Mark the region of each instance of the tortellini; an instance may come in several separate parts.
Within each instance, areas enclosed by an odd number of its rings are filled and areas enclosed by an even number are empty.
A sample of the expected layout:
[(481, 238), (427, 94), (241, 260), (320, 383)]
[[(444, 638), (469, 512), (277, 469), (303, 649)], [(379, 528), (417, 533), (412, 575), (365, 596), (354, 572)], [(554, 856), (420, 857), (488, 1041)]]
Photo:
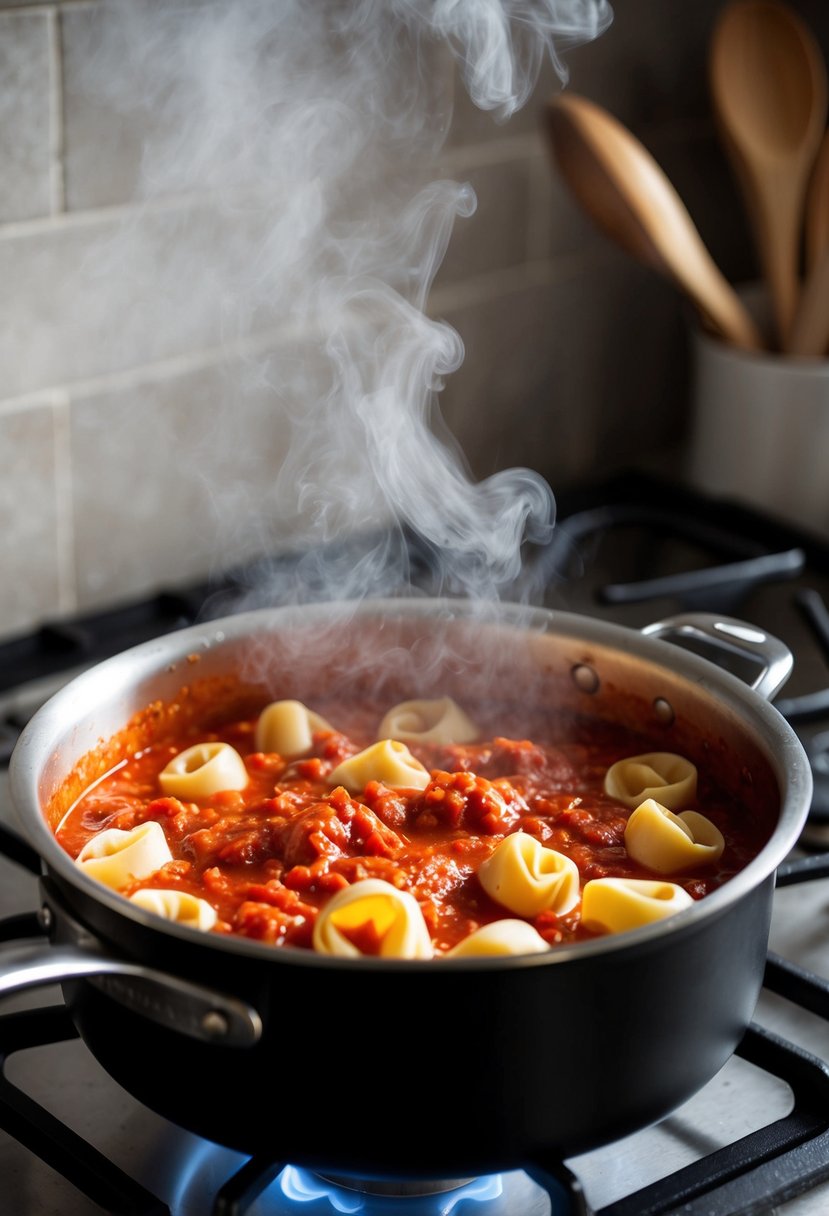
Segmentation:
[(648, 798), (655, 798), (664, 806), (672, 810), (692, 805), (696, 799), (697, 781), (697, 768), (682, 756), (666, 752), (653, 752), (620, 760), (609, 768), (605, 777), (604, 787), (607, 794), (634, 808)]
[(325, 719), (297, 700), (281, 700), (270, 704), (263, 709), (258, 718), (255, 730), (255, 745), (258, 751), (278, 753), (285, 758), (291, 759), (303, 756), (311, 750), (314, 731), (329, 731), (333, 729)]
[(421, 699), (406, 701), (395, 706), (386, 713), (378, 730), (378, 739), (391, 738), (408, 742), (423, 742), (442, 744), (456, 743), (463, 744), (473, 742), (479, 735), (478, 729), (462, 708), (451, 697), (445, 696), (434, 700)]
[(480, 927), (447, 952), (446, 957), (493, 956), (514, 955), (545, 952), (550, 947), (533, 926), (522, 920), (512, 919), (503, 919)]
[(378, 781), (392, 788), (406, 788), (425, 789), (430, 780), (430, 773), (411, 753), (406, 745), (396, 740), (384, 739), (345, 760), (332, 771), (327, 780), (333, 785), (343, 785), (351, 794), (360, 793), (369, 781)]
[(624, 834), (625, 846), (630, 857), (647, 868), (661, 874), (671, 874), (696, 866), (713, 863), (719, 859), (724, 849), (724, 840), (720, 831), (708, 818), (694, 811), (687, 811), (675, 814), (652, 798), (643, 802), (630, 816)]
[(664, 880), (648, 880), (608, 877), (588, 881), (583, 888), (581, 920), (588, 929), (619, 933), (667, 918), (692, 905), (693, 899), (681, 886)]
[(166, 795), (186, 800), (197, 800), (225, 790), (242, 790), (248, 785), (249, 777), (245, 764), (241, 756), (231, 745), (221, 742), (206, 742), (193, 745), (176, 755), (160, 773), (158, 779), (161, 790)]
[(107, 829), (97, 834), (86, 843), (75, 859), (78, 866), (86, 873), (105, 885), (117, 890), (126, 887), (131, 881), (148, 877), (173, 859), (162, 827), (157, 821), (148, 821), (129, 830)]
[(132, 903), (167, 920), (176, 922), (191, 928), (206, 931), (212, 928), (218, 919), (217, 912), (210, 903), (192, 894), (171, 889), (156, 889), (146, 888), (134, 892), (129, 898)]
[[(369, 954), (385, 958), (423, 959), (432, 957), (433, 951), (430, 935), (417, 900), (409, 893), (398, 889), (383, 879), (361, 879), (336, 893), (320, 912), (314, 926), (312, 942), (314, 949), (323, 954), (345, 957), (358, 957)], [(364, 950), (357, 943), (361, 940), (370, 942), (372, 949)]]
[(566, 913), (578, 903), (580, 892), (580, 878), (577, 866), (570, 858), (541, 844), (535, 837), (519, 831), (505, 837), (490, 856), (479, 867), (478, 878), (486, 893), (494, 900), (519, 916), (532, 918), (545, 909), (559, 914)]

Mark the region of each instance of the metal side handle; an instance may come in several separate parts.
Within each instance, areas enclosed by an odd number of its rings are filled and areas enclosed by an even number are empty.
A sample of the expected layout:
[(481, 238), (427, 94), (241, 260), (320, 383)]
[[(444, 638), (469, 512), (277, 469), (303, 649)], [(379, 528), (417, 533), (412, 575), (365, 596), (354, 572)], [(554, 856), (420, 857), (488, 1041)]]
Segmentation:
[(0, 998), (32, 988), (81, 979), (90, 979), (99, 989), (131, 1009), (166, 1027), (200, 1040), (239, 1047), (252, 1046), (261, 1037), (262, 1025), (258, 1012), (245, 1002), (173, 975), (107, 955), (101, 950), (71, 944), (54, 944), (44, 941), (29, 941), (0, 950)]
[(761, 665), (760, 673), (749, 686), (766, 700), (771, 700), (787, 680), (793, 668), (793, 655), (783, 642), (756, 626), (737, 619), (718, 614), (701, 612), (674, 616), (644, 627), (641, 632), (645, 635), (669, 640), (673, 637), (684, 637), (706, 642), (715, 648), (751, 659)]

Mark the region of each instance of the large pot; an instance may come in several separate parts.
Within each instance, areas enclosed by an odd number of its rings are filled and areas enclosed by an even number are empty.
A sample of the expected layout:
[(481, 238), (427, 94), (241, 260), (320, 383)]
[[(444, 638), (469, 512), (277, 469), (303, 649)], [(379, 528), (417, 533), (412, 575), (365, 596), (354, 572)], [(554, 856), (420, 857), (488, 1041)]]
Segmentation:
[[(27, 836), (42, 859), (43, 922), (52, 940), (13, 945), (1, 954), (0, 994), (59, 979), (80, 1034), (105, 1069), (138, 1099), (176, 1123), (229, 1147), (345, 1174), (451, 1177), (511, 1168), (573, 1155), (639, 1129), (671, 1112), (710, 1079), (734, 1051), (754, 1010), (764, 972), (775, 870), (797, 841), (812, 795), (810, 767), (796, 735), (768, 701), (792, 666), (784, 647), (742, 623), (699, 615), (656, 625), (642, 633), (587, 617), (509, 606), (485, 610), (463, 601), (398, 600), (350, 605), (315, 605), (250, 613), (183, 630), (111, 658), (73, 680), (35, 715), (18, 743), (11, 765), (12, 796)], [(201, 933), (158, 920), (81, 873), (53, 838), (54, 823), (83, 787), (117, 760), (118, 745), (102, 745), (133, 719), (132, 742), (156, 728), (149, 704), (199, 705), (205, 688), (245, 704), (294, 695), (313, 703), (314, 690), (346, 678), (354, 692), (382, 680), (407, 695), (467, 694), (474, 677), (483, 695), (496, 696), (502, 686), (549, 704), (642, 728), (661, 746), (706, 764), (737, 794), (751, 782), (755, 809), (765, 804), (773, 825), (768, 843), (743, 871), (692, 907), (656, 925), (530, 956), (421, 961), (346, 959)], [(761, 662), (753, 687), (662, 635), (697, 636)]]

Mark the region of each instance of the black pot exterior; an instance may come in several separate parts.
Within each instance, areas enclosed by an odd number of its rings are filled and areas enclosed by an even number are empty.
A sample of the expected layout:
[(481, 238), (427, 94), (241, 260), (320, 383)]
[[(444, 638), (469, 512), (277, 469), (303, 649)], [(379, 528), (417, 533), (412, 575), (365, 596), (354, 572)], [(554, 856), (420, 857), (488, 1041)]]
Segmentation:
[[(281, 956), (271, 962), (233, 957), (231, 969), (205, 970), (208, 959), (162, 935), (144, 955), (154, 966), (249, 997), (264, 1016), (261, 1042), (248, 1049), (202, 1043), (156, 1024), (85, 982), (66, 987), (79, 1032), (104, 1068), (141, 1102), (188, 1130), (248, 1154), (263, 1153), (307, 1167), (373, 1176), (454, 1177), (520, 1167), (530, 1161), (569, 1157), (640, 1129), (668, 1114), (708, 1082), (732, 1054), (753, 1014), (764, 971), (773, 886), (771, 877), (719, 916), (615, 952), (570, 958), (559, 967), (515, 959), (515, 966), (457, 968), (315, 967)], [(115, 939), (123, 952), (121, 925), (113, 924)]]

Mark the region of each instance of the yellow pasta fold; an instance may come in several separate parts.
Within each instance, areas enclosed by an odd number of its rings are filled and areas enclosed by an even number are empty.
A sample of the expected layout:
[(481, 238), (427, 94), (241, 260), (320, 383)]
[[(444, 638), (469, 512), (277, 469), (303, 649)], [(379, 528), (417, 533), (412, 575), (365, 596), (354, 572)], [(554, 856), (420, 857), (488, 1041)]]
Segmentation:
[(619, 933), (667, 918), (692, 905), (692, 897), (680, 886), (671, 882), (608, 877), (588, 881), (582, 890), (582, 924), (593, 930)]
[(623, 759), (612, 765), (606, 773), (604, 787), (607, 794), (633, 808), (649, 798), (655, 798), (664, 806), (674, 810), (692, 805), (696, 799), (697, 781), (697, 768), (682, 756), (666, 752), (654, 752)]
[(549, 949), (548, 943), (542, 938), (535, 928), (523, 920), (511, 919), (503, 919), (480, 927), (447, 952), (446, 957), (490, 956), (513, 955), (544, 952)]
[(724, 849), (724, 839), (718, 828), (706, 817), (694, 811), (681, 812), (677, 815), (652, 798), (645, 801), (631, 814), (624, 834), (625, 846), (630, 857), (647, 868), (662, 874), (676, 873), (696, 866), (711, 864), (719, 859)]
[(132, 903), (167, 920), (173, 921), (195, 929), (206, 931), (213, 927), (218, 918), (215, 910), (210, 903), (190, 893), (169, 889), (148, 889), (137, 890), (129, 898)]
[(197, 800), (225, 790), (241, 790), (247, 786), (249, 777), (244, 761), (237, 751), (229, 744), (220, 742), (207, 742), (194, 745), (176, 755), (160, 773), (158, 779), (161, 790), (166, 795), (186, 800)]
[(333, 729), (326, 720), (297, 700), (282, 700), (268, 704), (258, 717), (255, 732), (255, 745), (258, 751), (278, 753), (285, 758), (296, 758), (306, 754), (311, 750), (314, 731), (329, 731)]
[(408, 788), (425, 789), (430, 779), (429, 772), (411, 753), (406, 745), (398, 741), (387, 739), (378, 742), (345, 760), (332, 771), (328, 779), (330, 785), (343, 785), (352, 793), (360, 793), (369, 781), (376, 780), (392, 788)]
[[(362, 879), (339, 891), (322, 909), (315, 922), (312, 941), (314, 949), (324, 954), (346, 957), (358, 957), (369, 954), (385, 958), (431, 958), (433, 953), (430, 936), (417, 900), (411, 895), (380, 879)], [(371, 942), (372, 950), (363, 950), (358, 943), (361, 939)]]
[(515, 832), (505, 837), (490, 856), (479, 867), (478, 878), (486, 893), (494, 900), (519, 916), (530, 918), (545, 910), (550, 910), (562, 915), (578, 903), (580, 892), (580, 878), (578, 868), (570, 858), (541, 844), (535, 837), (523, 832)]
[(446, 696), (438, 699), (419, 699), (403, 702), (390, 709), (384, 717), (378, 730), (378, 739), (391, 738), (409, 742), (447, 743), (467, 744), (478, 738), (479, 730), (465, 712), (452, 698)]
[(134, 880), (148, 877), (173, 859), (163, 829), (157, 821), (148, 821), (129, 830), (109, 829), (102, 831), (88, 841), (76, 857), (76, 864), (86, 873), (105, 885), (117, 890), (122, 889)]

